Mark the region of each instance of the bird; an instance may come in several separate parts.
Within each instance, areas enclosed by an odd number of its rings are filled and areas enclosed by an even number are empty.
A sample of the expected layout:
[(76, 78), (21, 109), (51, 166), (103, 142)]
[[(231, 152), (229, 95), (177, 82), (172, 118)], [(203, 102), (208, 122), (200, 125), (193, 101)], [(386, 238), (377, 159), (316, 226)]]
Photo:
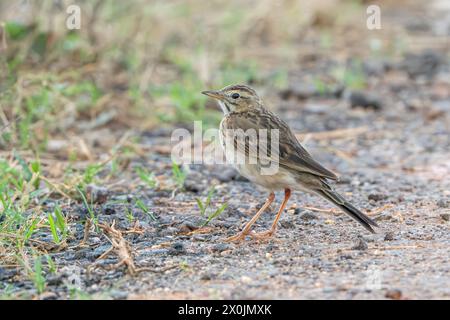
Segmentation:
[[(226, 242), (244, 242), (248, 236), (258, 240), (270, 239), (276, 232), (278, 222), (284, 210), (293, 191), (301, 191), (318, 195), (336, 206), (355, 220), (371, 233), (375, 233), (373, 227), (378, 227), (377, 223), (363, 213), (332, 188), (330, 181), (338, 181), (338, 176), (315, 160), (297, 139), (285, 121), (265, 107), (264, 103), (252, 87), (242, 84), (233, 84), (218, 90), (212, 90), (202, 91), (203, 94), (218, 101), (224, 115), (219, 128), (219, 137), (227, 159), (229, 150), (233, 150), (237, 155), (243, 157), (244, 161), (233, 163), (239, 173), (250, 181), (268, 190), (269, 195), (263, 206), (256, 213), (240, 232), (233, 236), (226, 238)], [(275, 191), (284, 190), (284, 198), (272, 224), (269, 230), (257, 233), (251, 230), (253, 225), (264, 211), (270, 206), (275, 199)], [(257, 135), (257, 139), (241, 138), (235, 132), (247, 132), (251, 130), (268, 133)], [(264, 166), (268, 160), (275, 162), (276, 169), (269, 173), (263, 172)], [(262, 144), (267, 145), (266, 152), (258, 152)], [(271, 142), (274, 136), (278, 137), (278, 143), (272, 146)]]

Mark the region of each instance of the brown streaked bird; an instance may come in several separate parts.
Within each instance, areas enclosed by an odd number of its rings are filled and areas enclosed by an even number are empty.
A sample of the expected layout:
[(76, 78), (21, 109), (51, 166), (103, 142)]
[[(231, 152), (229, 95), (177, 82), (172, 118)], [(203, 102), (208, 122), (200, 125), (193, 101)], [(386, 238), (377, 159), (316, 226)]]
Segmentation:
[[(262, 101), (253, 89), (245, 85), (231, 85), (217, 91), (203, 91), (202, 93), (217, 100), (224, 113), (224, 117), (220, 125), (220, 135), (224, 148), (232, 147), (233, 151), (245, 158), (245, 162), (234, 163), (237, 170), (250, 181), (268, 189), (270, 193), (265, 203), (245, 226), (243, 230), (234, 236), (227, 238), (226, 241), (242, 241), (249, 235), (257, 239), (268, 239), (275, 233), (278, 221), (285, 208), (292, 191), (304, 191), (318, 195), (335, 205), (358, 222), (369, 231), (374, 233), (372, 226), (378, 227), (376, 223), (341, 196), (331, 187), (327, 180), (338, 180), (336, 175), (316, 161), (312, 157), (299, 142), (286, 123), (273, 113), (265, 108)], [(275, 198), (274, 191), (284, 190), (285, 196), (271, 227), (267, 232), (255, 233), (250, 230), (252, 226), (263, 212), (268, 208)], [(268, 152), (264, 153), (258, 152), (250, 152), (255, 150), (250, 139), (238, 139), (234, 133), (240, 129), (241, 131), (267, 129), (266, 141), (259, 135), (256, 141), (258, 149), (262, 142), (266, 143)], [(263, 163), (267, 163), (268, 157), (272, 161), (277, 161), (278, 170), (274, 173), (269, 175), (262, 172)], [(279, 136), (278, 150), (272, 150), (268, 144), (271, 139), (271, 132), (276, 129)]]

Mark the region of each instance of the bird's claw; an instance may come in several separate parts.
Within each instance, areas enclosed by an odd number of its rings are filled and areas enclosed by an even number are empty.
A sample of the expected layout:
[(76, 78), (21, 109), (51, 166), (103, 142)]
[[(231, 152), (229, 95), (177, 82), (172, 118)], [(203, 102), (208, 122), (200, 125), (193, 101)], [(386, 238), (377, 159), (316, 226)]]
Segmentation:
[(250, 233), (249, 232), (245, 232), (243, 231), (233, 236), (227, 237), (229, 238), (224, 239), (225, 242), (240, 242), (245, 241), (246, 236)]
[(260, 240), (269, 240), (274, 234), (275, 233), (274, 230), (270, 230), (266, 231), (257, 233), (255, 232), (251, 232), (250, 235), (253, 239)]
[(239, 233), (233, 236), (224, 239), (225, 242), (241, 242), (245, 241), (245, 240), (248, 235), (252, 237), (252, 239), (260, 241), (269, 240), (275, 234), (275, 230), (271, 229), (266, 231), (257, 233), (253, 231), (242, 231)]

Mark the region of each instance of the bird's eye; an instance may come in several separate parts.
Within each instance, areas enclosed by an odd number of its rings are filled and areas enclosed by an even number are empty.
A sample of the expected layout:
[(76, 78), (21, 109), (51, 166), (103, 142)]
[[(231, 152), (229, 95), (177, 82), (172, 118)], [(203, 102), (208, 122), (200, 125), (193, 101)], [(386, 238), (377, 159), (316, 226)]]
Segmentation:
[(240, 97), (239, 93), (233, 93), (231, 97), (234, 99), (238, 99)]

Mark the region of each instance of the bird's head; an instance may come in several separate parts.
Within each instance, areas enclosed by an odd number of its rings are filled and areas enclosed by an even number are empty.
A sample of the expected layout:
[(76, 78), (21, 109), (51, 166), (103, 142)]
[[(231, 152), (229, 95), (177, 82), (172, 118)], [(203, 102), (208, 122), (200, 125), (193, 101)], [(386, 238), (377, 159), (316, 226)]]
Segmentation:
[(222, 109), (225, 115), (231, 112), (239, 112), (254, 108), (262, 108), (262, 102), (255, 90), (245, 85), (231, 85), (216, 91), (203, 91), (202, 93), (217, 100)]

